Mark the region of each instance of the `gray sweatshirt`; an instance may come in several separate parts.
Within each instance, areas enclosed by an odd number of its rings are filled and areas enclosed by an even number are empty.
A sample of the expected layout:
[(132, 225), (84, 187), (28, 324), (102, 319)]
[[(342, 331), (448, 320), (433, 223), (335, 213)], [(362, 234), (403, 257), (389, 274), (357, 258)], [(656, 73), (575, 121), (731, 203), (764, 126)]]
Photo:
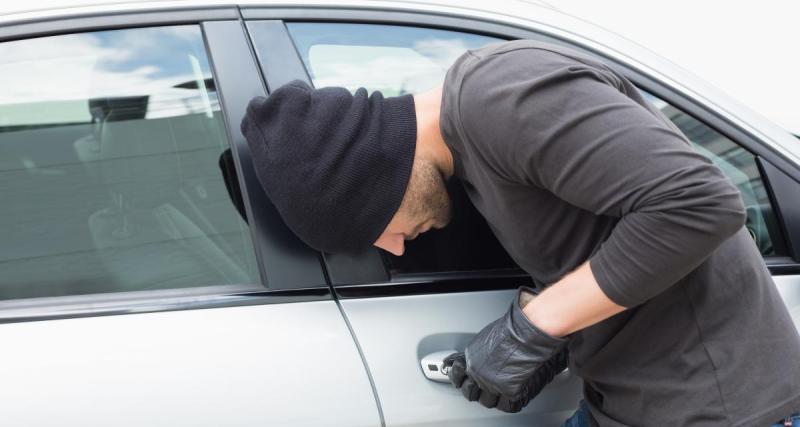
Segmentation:
[(646, 101), (630, 81), (598, 60), (575, 50), (530, 39), (491, 44), (462, 54), (448, 70), (444, 82), (440, 121), (442, 134), (454, 157), (455, 175), (461, 179), (469, 197), (513, 259), (531, 275), (536, 286), (547, 287), (588, 259), (600, 288), (612, 301), (629, 309), (572, 335), (570, 369), (584, 379), (584, 396), (600, 426), (766, 426), (800, 408), (800, 337), (753, 240), (744, 226), (746, 215), (739, 190), (709, 159), (693, 149), (681, 131), (655, 107)]

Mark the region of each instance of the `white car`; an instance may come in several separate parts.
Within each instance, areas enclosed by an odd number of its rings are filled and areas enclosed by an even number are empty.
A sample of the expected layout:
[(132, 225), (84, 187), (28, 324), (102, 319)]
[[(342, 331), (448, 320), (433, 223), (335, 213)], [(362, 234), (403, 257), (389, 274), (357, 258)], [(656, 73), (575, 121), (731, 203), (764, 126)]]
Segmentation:
[[(318, 87), (331, 85), (382, 91), (387, 96), (424, 90), (441, 81), (452, 60), (467, 50), (506, 39), (531, 38), (565, 45), (601, 59), (633, 81), (740, 189), (749, 214), (747, 224), (797, 324), (800, 316), (800, 145), (794, 136), (671, 63), (613, 33), (531, 2), (390, 1), (244, 1), (231, 4), (223, 0), (102, 4), (26, 11), (24, 2), (0, 12), (0, 258), (0, 416), (5, 426), (557, 426), (575, 410), (581, 395), (581, 380), (564, 372), (520, 413), (509, 414), (466, 401), (439, 371), (442, 353), (463, 349), (473, 334), (504, 312), (516, 288), (531, 281), (508, 257), (462, 192), (453, 186), (456, 215), (451, 225), (409, 242), (401, 258), (374, 248), (357, 256), (330, 255), (310, 250), (289, 231), (260, 188), (239, 125), (248, 101), (298, 77)], [(233, 166), (223, 154), (231, 147)]]

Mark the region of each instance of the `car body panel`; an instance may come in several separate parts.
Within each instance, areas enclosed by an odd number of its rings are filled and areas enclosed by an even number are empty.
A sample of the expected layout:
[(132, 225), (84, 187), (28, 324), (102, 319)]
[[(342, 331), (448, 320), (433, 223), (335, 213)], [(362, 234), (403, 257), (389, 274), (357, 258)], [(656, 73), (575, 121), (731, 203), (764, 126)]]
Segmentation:
[(502, 315), (508, 308), (515, 291), (510, 290), (420, 295), (394, 297), (341, 300), (341, 304), (357, 336), (374, 380), (387, 426), (557, 426), (573, 412), (580, 397), (581, 383), (578, 377), (558, 378), (518, 414), (510, 414), (494, 409), (487, 409), (476, 403), (467, 401), (458, 390), (447, 384), (430, 381), (424, 376), (420, 363), (421, 359), (431, 353), (448, 350), (463, 351), (468, 339), (489, 323)]
[(0, 366), (0, 406), (4, 425), (33, 426), (171, 426), (182, 425), (205, 426), (299, 425), (312, 426), (380, 426), (373, 395), (364, 369), (348, 330), (334, 301), (311, 302), (39, 321), (0, 325), (0, 338), (4, 349), (3, 362)]
[(800, 331), (800, 275), (782, 275), (778, 276), (773, 276), (773, 279), (781, 296), (786, 304), (796, 328)]

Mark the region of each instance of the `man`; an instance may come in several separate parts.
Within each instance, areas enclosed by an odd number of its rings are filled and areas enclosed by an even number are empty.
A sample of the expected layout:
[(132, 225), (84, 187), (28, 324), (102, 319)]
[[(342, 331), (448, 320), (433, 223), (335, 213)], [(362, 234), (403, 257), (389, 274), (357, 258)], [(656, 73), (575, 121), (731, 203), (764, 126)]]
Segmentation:
[(757, 248), (744, 226), (746, 215), (739, 192), (714, 164), (692, 149), (685, 136), (624, 77), (592, 57), (561, 46), (530, 40), (515, 40), (466, 51), (448, 70), (442, 86), (424, 93), (386, 98), (359, 88), (353, 96), (343, 88), (313, 89), (297, 80), (251, 102), (241, 128), (251, 148), (259, 180), (290, 228), (310, 246), (323, 251), (358, 251), (372, 244), (400, 256), (406, 240), (449, 222), (450, 207), (444, 181), (455, 175), (512, 258), (532, 276), (537, 289), (520, 288), (507, 313), (478, 333), (464, 352), (448, 357), (449, 377), (468, 399), (509, 412), (519, 411), (566, 364), (584, 380), (584, 401), (570, 423), (594, 423), (604, 426), (766, 426), (800, 409), (800, 339)]

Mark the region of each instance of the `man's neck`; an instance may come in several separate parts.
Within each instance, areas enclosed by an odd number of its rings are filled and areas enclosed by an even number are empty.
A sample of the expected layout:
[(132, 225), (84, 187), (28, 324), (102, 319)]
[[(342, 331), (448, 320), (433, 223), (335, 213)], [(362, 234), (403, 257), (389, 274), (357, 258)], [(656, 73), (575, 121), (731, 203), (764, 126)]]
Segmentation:
[(444, 141), (440, 128), (440, 121), (442, 86), (440, 85), (427, 91), (414, 95), (414, 99), (417, 125), (417, 155), (431, 158), (446, 178), (453, 176), (453, 163), (452, 154)]

